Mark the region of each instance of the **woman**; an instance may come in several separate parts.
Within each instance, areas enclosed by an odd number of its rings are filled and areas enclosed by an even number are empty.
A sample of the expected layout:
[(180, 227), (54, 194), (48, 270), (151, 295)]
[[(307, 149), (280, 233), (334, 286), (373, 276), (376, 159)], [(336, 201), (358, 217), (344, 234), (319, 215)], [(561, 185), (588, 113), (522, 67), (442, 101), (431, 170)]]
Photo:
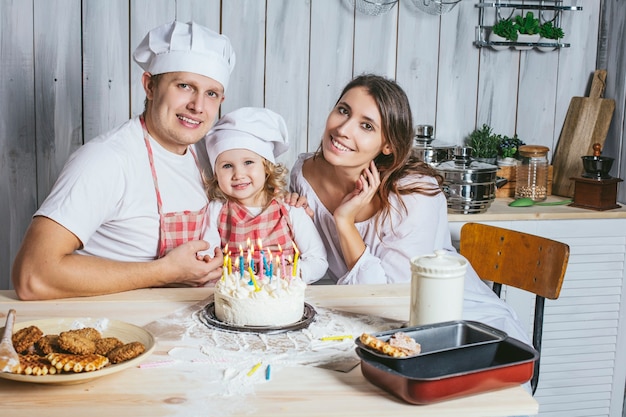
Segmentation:
[[(447, 218), (447, 205), (445, 197), (440, 188), (441, 178), (436, 171), (412, 155), (413, 127), (410, 105), (406, 94), (395, 82), (376, 75), (361, 75), (352, 80), (343, 90), (338, 101), (329, 114), (320, 146), (315, 153), (300, 155), (291, 172), (291, 187), (293, 191), (307, 198), (308, 204), (314, 212), (314, 221), (326, 246), (329, 266), (328, 277), (338, 284), (371, 284), (411, 282), (410, 259), (416, 256), (431, 254), (439, 248), (457, 254), (451, 242)], [(466, 276), (463, 319), (481, 320), (510, 333), (523, 340), (528, 340), (518, 323), (514, 312), (487, 287), (470, 267)]]

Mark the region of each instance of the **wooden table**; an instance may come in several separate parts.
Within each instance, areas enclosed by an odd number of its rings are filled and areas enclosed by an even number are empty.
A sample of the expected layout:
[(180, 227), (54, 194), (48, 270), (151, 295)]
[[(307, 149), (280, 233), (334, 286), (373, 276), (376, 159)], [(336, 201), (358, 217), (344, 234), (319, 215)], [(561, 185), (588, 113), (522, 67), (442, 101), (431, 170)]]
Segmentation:
[[(48, 416), (86, 415), (90, 417), (101, 416), (225, 416), (229, 415), (347, 416), (482, 416), (534, 415), (538, 413), (538, 403), (521, 386), (425, 406), (408, 405), (365, 381), (358, 367), (347, 373), (312, 367), (285, 368), (272, 374), (271, 380), (255, 386), (252, 392), (222, 396), (214, 395), (201, 369), (192, 371), (172, 366), (158, 368), (132, 368), (78, 385), (64, 385), (34, 384), (0, 380), (0, 411), (1, 415)], [(142, 326), (176, 311), (194, 305), (210, 296), (212, 288), (196, 289), (146, 289), (104, 296), (35, 302), (18, 301), (13, 291), (0, 291), (0, 318), (3, 324), (9, 308), (17, 309), (17, 322), (56, 317), (103, 317), (125, 321)], [(310, 286), (307, 290), (307, 302), (315, 306), (400, 320), (408, 320), (409, 284), (372, 286)], [(163, 357), (176, 343), (158, 340), (156, 350), (148, 361)]]

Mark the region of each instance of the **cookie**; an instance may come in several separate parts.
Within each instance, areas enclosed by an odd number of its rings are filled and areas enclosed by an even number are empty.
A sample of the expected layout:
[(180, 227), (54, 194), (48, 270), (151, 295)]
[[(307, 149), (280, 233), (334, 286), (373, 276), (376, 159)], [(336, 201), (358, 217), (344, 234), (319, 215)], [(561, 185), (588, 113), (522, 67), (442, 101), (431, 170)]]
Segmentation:
[(134, 358), (140, 355), (145, 351), (145, 347), (142, 343), (138, 342), (131, 342), (116, 348), (111, 351), (107, 356), (111, 363), (114, 364), (120, 363)]
[(37, 341), (43, 336), (43, 332), (36, 326), (30, 326), (19, 330), (12, 335), (12, 342), (15, 349), (18, 353), (21, 353), (27, 351), (34, 346)]
[(95, 341), (95, 353), (100, 355), (107, 356), (112, 350), (125, 344), (122, 341), (114, 337), (105, 337), (107, 338), (102, 338)]
[(59, 336), (53, 334), (51, 335), (45, 335), (40, 338), (35, 344), (39, 351), (45, 355), (55, 352), (59, 352), (61, 349), (58, 342)]
[(65, 332), (61, 332), (58, 339), (59, 345), (62, 349), (66, 351), (74, 354), (83, 355), (94, 354), (96, 349), (94, 341), (82, 336), (79, 334), (72, 331)]
[(86, 327), (84, 328), (66, 331), (68, 333), (80, 336), (90, 340), (95, 341), (101, 338), (102, 338), (101, 332), (96, 329), (91, 327)]

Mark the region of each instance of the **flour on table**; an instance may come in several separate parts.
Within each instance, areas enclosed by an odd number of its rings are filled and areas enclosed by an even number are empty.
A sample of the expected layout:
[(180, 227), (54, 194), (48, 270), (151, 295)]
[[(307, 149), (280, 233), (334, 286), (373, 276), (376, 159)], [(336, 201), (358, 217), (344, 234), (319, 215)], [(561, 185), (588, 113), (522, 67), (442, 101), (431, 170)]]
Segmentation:
[[(271, 365), (271, 376), (278, 374), (283, 367), (315, 366), (326, 367), (330, 364), (351, 359), (357, 361), (354, 339), (364, 332), (373, 333), (402, 327), (405, 323), (379, 317), (350, 313), (315, 306), (317, 314), (308, 328), (275, 334), (228, 331), (204, 325), (198, 316), (209, 301), (205, 300), (195, 305), (179, 310), (168, 316), (148, 324), (145, 328), (158, 338), (160, 343), (171, 347), (166, 356), (154, 362), (175, 360), (182, 372), (200, 372), (207, 386), (199, 387), (198, 396), (187, 394), (191, 397), (206, 401), (217, 416), (247, 410), (251, 406), (227, 399), (233, 396), (254, 395), (254, 385), (267, 382), (265, 374), (267, 365)], [(339, 335), (351, 335), (352, 339), (324, 341), (320, 338)], [(261, 364), (255, 372), (250, 373), (257, 363)]]

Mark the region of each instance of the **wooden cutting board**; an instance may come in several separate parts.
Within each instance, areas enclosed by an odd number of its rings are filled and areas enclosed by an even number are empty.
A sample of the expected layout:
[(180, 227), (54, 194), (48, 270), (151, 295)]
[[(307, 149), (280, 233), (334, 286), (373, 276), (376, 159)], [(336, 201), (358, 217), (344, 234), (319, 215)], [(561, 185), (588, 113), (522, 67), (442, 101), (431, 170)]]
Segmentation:
[(575, 184), (570, 177), (580, 177), (583, 172), (581, 156), (593, 155), (592, 145), (597, 142), (603, 147), (612, 118), (615, 107), (615, 100), (602, 98), (605, 88), (606, 70), (597, 70), (594, 74), (589, 97), (572, 97), (560, 136), (553, 157), (553, 171), (552, 194), (567, 197), (573, 197)]

